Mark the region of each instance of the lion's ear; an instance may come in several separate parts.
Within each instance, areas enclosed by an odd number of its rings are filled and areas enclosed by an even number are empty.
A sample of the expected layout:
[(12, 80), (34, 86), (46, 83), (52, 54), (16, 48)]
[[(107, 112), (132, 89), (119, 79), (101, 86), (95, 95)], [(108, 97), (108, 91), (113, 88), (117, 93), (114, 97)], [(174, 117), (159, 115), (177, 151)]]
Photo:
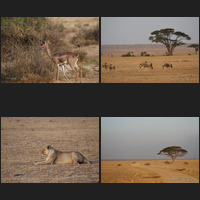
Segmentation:
[(51, 145), (49, 145), (48, 144), (47, 149), (50, 149), (51, 147)]

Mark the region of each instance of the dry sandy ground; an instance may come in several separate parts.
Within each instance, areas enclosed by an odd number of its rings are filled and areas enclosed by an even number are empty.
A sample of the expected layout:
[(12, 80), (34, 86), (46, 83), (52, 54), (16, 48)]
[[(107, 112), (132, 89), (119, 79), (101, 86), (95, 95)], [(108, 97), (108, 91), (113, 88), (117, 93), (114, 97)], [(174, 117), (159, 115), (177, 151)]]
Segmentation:
[[(140, 57), (142, 56), (134, 57), (127, 57), (113, 56), (115, 57), (107, 56), (101, 56), (101, 66), (105, 63), (112, 64), (116, 66), (116, 70), (108, 70), (101, 68), (101, 82), (104, 83), (199, 83), (199, 56), (197, 55), (178, 54), (173, 56), (160, 56)], [(139, 65), (145, 61), (153, 63), (153, 70), (144, 68), (140, 69)], [(173, 65), (173, 69), (162, 69), (162, 67), (165, 63), (169, 63)]]
[(175, 162), (171, 164), (171, 160), (167, 165), (165, 160), (148, 160), (144, 161), (101, 161), (101, 182), (104, 183), (199, 183), (199, 160), (175, 160)]
[[(99, 118), (87, 117), (8, 117), (3, 117), (1, 120), (1, 183), (11, 183), (15, 182), (20, 183), (88, 183), (99, 182)], [(78, 151), (84, 155), (92, 164), (68, 164), (46, 165), (35, 165), (36, 162), (44, 161), (46, 157), (41, 156), (41, 151), (44, 146), (50, 144), (55, 148), (62, 151)]]
[[(70, 43), (71, 39), (79, 33), (81, 33), (82, 29), (89, 30), (89, 29), (93, 29), (94, 27), (99, 25), (99, 18), (97, 17), (50, 17), (51, 20), (57, 23), (62, 23), (63, 25), (66, 29), (67, 33), (64, 39), (69, 45), (70, 51), (74, 52), (77, 51), (77, 47)], [(99, 65), (92, 63), (91, 64), (83, 63), (78, 62), (78, 66), (82, 67), (83, 71), (83, 76), (82, 83), (99, 83)], [(99, 61), (99, 45), (93, 44), (94, 45), (85, 46), (81, 46), (81, 51), (86, 52), (87, 54), (87, 59), (90, 60), (94, 60)], [(66, 73), (70, 79), (71, 83), (75, 83), (75, 72), (73, 72), (70, 68)], [(60, 79), (59, 83), (69, 83), (69, 82), (63, 75), (62, 71), (60, 69), (60, 75), (61, 79)], [(77, 83), (81, 83), (79, 79)], [(54, 80), (54, 83), (56, 83), (56, 80)]]

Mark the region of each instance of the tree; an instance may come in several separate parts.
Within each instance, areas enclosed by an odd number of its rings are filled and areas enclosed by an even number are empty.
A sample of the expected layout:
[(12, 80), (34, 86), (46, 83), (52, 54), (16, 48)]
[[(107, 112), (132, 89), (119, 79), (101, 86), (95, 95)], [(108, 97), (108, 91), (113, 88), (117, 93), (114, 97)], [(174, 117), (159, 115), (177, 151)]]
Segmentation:
[(189, 48), (194, 48), (195, 50), (196, 55), (197, 53), (197, 52), (199, 49), (199, 44), (192, 44), (187, 47)]
[(171, 157), (172, 161), (174, 162), (174, 161), (177, 157), (181, 157), (185, 155), (187, 152), (187, 150), (183, 149), (179, 146), (169, 146), (171, 147), (167, 147), (163, 149), (158, 153), (156, 154), (161, 155), (165, 155)]
[(191, 38), (186, 34), (182, 32), (178, 31), (175, 32), (174, 29), (170, 28), (166, 28), (166, 29), (157, 30), (152, 32), (151, 35), (153, 35), (149, 37), (149, 40), (153, 41), (151, 42), (161, 43), (165, 45), (167, 49), (168, 53), (168, 55), (173, 55), (173, 52), (176, 46), (179, 46), (184, 44), (186, 44), (181, 41), (184, 40), (190, 40)]

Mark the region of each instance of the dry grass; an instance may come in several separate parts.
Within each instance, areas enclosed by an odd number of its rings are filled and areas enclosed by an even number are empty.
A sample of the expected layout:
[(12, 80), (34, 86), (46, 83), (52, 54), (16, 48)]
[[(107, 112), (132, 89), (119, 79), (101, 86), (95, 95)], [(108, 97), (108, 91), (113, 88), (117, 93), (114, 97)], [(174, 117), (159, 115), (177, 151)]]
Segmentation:
[[(81, 117), (79, 118), (73, 117), (8, 117), (1, 119), (1, 182), (6, 183), (4, 182), (35, 183), (81, 183), (99, 182), (99, 118), (88, 117)], [(87, 164), (76, 165), (70, 164), (44, 165), (34, 165), (34, 163), (39, 162), (45, 159), (41, 154), (41, 151), (44, 146), (50, 144), (55, 148), (62, 151), (78, 151), (84, 155), (92, 164), (91, 165)]]
[[(90, 40), (94, 40), (96, 43), (89, 43), (88, 50), (87, 47), (81, 48), (78, 65), (83, 69), (83, 82), (99, 82), (99, 74), (94, 69), (98, 64), (99, 60), (98, 43), (96, 33), (98, 30), (98, 20), (93, 21), (91, 18), (77, 18), (78, 22), (72, 21), (66, 17), (65, 18), (31, 17), (13, 17), (3, 19), (1, 27), (1, 38), (2, 42), (1, 49), (1, 82), (6, 83), (38, 83), (55, 82), (56, 78), (56, 67), (49, 58), (45, 50), (40, 47), (41, 43), (45, 38), (51, 41), (50, 47), (53, 53), (70, 51), (75, 53), (78, 51), (77, 44), (80, 42), (72, 42), (72, 37), (79, 37), (81, 29), (84, 41)], [(75, 72), (70, 69), (67, 72), (68, 76), (71, 80), (71, 82), (75, 82)], [(81, 24), (85, 19), (88, 26), (81, 26), (72, 30), (69, 25)], [(60, 78), (61, 82), (68, 83), (68, 80), (65, 79), (63, 73), (60, 73)], [(93, 60), (97, 58), (97, 61), (90, 65), (86, 64), (88, 60)], [(66, 23), (66, 19), (70, 21)], [(91, 57), (90, 51), (93, 53)]]
[[(101, 182), (104, 183), (193, 183), (191, 182), (199, 183), (199, 160), (175, 160), (173, 164), (167, 165), (161, 160), (151, 160), (145, 161), (138, 160), (137, 162), (129, 161), (101, 161)], [(187, 161), (188, 165), (183, 164)]]
[[(167, 56), (161, 56), (139, 57), (141, 56), (135, 57), (121, 57), (117, 56), (113, 57), (107, 56), (102, 56), (101, 63), (111, 63), (116, 66), (116, 71), (108, 71), (104, 69), (101, 70), (101, 77), (102, 83), (199, 83), (199, 55), (181, 55)], [(139, 64), (145, 61), (153, 63), (153, 70), (149, 69), (140, 69)], [(169, 63), (173, 65), (173, 69), (162, 69), (162, 67), (165, 63)]]

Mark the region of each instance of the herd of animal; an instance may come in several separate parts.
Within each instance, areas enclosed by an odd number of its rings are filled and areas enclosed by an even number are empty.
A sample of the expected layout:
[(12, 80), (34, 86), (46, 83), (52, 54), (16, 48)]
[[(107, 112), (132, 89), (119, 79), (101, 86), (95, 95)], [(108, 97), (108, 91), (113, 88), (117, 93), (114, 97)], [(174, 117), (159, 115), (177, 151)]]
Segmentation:
[[(153, 64), (150, 62), (144, 61), (146, 62), (141, 63), (139, 66), (139, 68), (149, 68), (153, 70)], [(116, 70), (116, 67), (112, 64), (104, 63), (102, 66), (102, 68), (106, 70), (111, 70), (109, 71), (113, 70)], [(165, 68), (172, 68), (173, 67), (172, 64), (166, 63), (162, 66), (163, 70)]]
[(116, 70), (116, 67), (112, 64), (105, 63), (102, 65), (102, 69), (103, 68), (107, 70), (111, 70), (109, 71), (113, 70)]
[[(141, 68), (148, 68), (153, 69), (153, 67), (152, 63), (148, 62), (147, 63), (146, 61), (142, 63), (138, 66)], [(162, 66), (163, 70), (165, 68), (172, 68), (173, 67), (172, 64), (166, 63)]]

